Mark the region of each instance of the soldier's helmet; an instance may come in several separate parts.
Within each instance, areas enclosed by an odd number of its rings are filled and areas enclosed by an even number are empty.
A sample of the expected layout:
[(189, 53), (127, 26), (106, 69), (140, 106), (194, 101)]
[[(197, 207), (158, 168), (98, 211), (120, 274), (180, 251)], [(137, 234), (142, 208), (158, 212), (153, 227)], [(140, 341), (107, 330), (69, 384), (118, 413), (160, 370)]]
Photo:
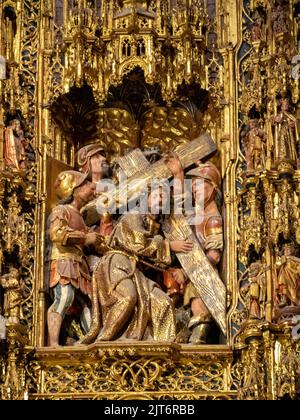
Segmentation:
[(101, 145), (97, 144), (91, 144), (82, 148), (78, 151), (77, 158), (77, 163), (78, 167), (81, 172), (88, 172), (90, 169), (88, 163), (89, 165), (89, 159), (97, 154), (99, 154), (105, 157), (106, 157), (106, 153), (104, 149)]
[(75, 189), (76, 188), (84, 184), (85, 181), (89, 179), (90, 176), (89, 173), (83, 173), (75, 171), (65, 171), (60, 173), (55, 182), (54, 186), (56, 195), (60, 200), (64, 200), (72, 196)]
[(216, 166), (211, 162), (210, 161), (208, 162), (199, 164), (198, 167), (188, 172), (187, 175), (202, 179), (212, 184), (215, 188), (215, 189), (219, 191), (221, 189), (221, 185), (222, 181), (220, 173)]

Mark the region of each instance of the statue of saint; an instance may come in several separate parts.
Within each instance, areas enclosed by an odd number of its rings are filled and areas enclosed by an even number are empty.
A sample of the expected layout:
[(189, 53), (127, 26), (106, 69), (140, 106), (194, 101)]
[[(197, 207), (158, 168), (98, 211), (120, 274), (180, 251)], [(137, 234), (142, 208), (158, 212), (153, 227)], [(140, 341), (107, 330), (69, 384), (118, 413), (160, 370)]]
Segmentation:
[[(221, 199), (221, 176), (218, 170), (214, 164), (210, 162), (204, 164), (199, 162), (197, 167), (186, 174), (193, 177), (192, 183), (194, 203), (196, 207), (196, 215), (197, 219), (194, 227), (196, 236), (208, 259), (212, 266), (216, 268), (221, 259), (223, 251), (223, 223), (218, 203)], [(184, 294), (184, 305), (191, 307), (192, 316), (189, 325), (189, 327), (192, 333), (189, 340), (190, 344), (206, 344), (213, 320), (211, 314), (191, 282), (188, 282)], [(182, 271), (181, 279), (178, 279), (180, 284), (184, 283), (184, 272)]]
[[(176, 339), (175, 314), (172, 300), (155, 282), (144, 276), (145, 267), (151, 266), (160, 269), (171, 264), (171, 251), (180, 252), (189, 252), (192, 248), (193, 244), (188, 241), (168, 241), (160, 233), (159, 217), (163, 214), (166, 206), (166, 197), (161, 188), (151, 190), (148, 196), (148, 202), (149, 210), (148, 214), (129, 213), (122, 216), (111, 235), (106, 255), (102, 258), (93, 275), (93, 281), (97, 286), (97, 293), (93, 294), (99, 298), (94, 301), (92, 328), (80, 343), (88, 344), (94, 341), (98, 342), (120, 340), (126, 340), (145, 341), (149, 340), (162, 341), (172, 341)], [(180, 161), (175, 159), (167, 165), (174, 176), (182, 179), (183, 171)]]
[(253, 17), (253, 26), (251, 32), (251, 36), (252, 42), (254, 42), (261, 41), (263, 33), (264, 20), (263, 18), (258, 11), (259, 10), (256, 10)]
[(251, 264), (250, 268), (249, 277), (249, 284), (248, 284), (242, 288), (242, 294), (245, 295), (249, 315), (249, 319), (257, 319), (259, 320), (263, 318), (265, 314), (266, 294), (266, 279), (264, 265), (260, 262), (256, 262)]
[(289, 306), (296, 307), (300, 308), (300, 259), (296, 255), (295, 248), (293, 244), (285, 244), (283, 250), (283, 256), (278, 259), (277, 264), (278, 268), (277, 283), (277, 292), (279, 299), (279, 308), (284, 308)]
[(274, 34), (285, 33), (289, 31), (289, 15), (288, 6), (284, 5), (279, 2), (279, 4), (273, 6), (271, 11), (272, 15), (273, 27)]
[[(60, 174), (55, 183), (55, 188), (56, 194), (60, 200), (58, 206), (54, 208), (49, 218), (48, 225), (48, 233), (52, 243), (50, 277), (50, 287), (54, 294), (54, 301), (48, 312), (48, 321), (49, 343), (51, 347), (55, 347), (59, 345), (59, 336), (62, 323), (67, 312), (71, 307), (75, 298), (75, 291), (79, 292), (81, 300), (88, 306), (92, 291), (90, 271), (84, 253), (84, 247), (95, 246), (93, 247), (101, 246), (102, 240), (101, 236), (96, 232), (91, 232), (85, 224), (80, 212), (81, 208), (94, 198), (96, 186), (89, 178), (89, 174), (84, 174), (74, 171), (65, 171)], [(83, 308), (81, 321), (84, 331), (88, 330), (90, 321), (87, 318), (87, 312)]]
[(26, 163), (26, 157), (25, 150), (26, 142), (24, 138), (24, 134), (21, 128), (21, 124), (18, 119), (14, 119), (9, 122), (9, 126), (5, 130), (4, 155), (4, 160), (7, 167), (19, 171), (24, 171), (26, 168), (25, 161)]
[(243, 141), (245, 146), (245, 155), (247, 166), (247, 172), (253, 172), (251, 171), (261, 170), (265, 169), (266, 157), (266, 137), (264, 131), (259, 127), (259, 123), (258, 119), (252, 119), (249, 123), (249, 128), (246, 132), (242, 134)]
[(298, 154), (299, 137), (297, 123), (298, 123), (297, 119), (289, 112), (290, 106), (289, 98), (285, 98), (280, 101), (281, 105), (281, 109), (279, 114), (272, 119), (273, 131), (273, 137), (274, 157), (275, 163), (279, 163), (281, 161), (289, 161), (295, 166), (299, 157)]
[(16, 324), (20, 322), (21, 304), (24, 298), (24, 288), (20, 280), (19, 275), (19, 271), (15, 268), (11, 266), (9, 273), (0, 277), (0, 283), (5, 291), (4, 300), (4, 315), (9, 323), (16, 323)]

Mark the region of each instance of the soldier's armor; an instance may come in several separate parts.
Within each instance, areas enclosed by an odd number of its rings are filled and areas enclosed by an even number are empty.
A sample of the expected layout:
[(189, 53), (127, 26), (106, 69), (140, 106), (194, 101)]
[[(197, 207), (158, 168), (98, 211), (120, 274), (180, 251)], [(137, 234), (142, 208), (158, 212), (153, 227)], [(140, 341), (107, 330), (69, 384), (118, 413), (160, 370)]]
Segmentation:
[(53, 245), (51, 255), (51, 264), (50, 287), (54, 287), (58, 284), (64, 285), (71, 284), (77, 289), (86, 295), (91, 295), (91, 278), (87, 262), (83, 252), (86, 235), (89, 231), (79, 211), (70, 205), (60, 205), (53, 209), (49, 220), (49, 235)]

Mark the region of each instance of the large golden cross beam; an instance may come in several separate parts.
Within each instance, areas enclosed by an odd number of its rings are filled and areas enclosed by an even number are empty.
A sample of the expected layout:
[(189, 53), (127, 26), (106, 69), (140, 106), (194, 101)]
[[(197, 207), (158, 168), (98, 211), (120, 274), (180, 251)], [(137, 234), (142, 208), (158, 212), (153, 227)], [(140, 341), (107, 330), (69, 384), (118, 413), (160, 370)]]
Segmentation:
[[(106, 206), (108, 210), (112, 206), (116, 210), (124, 206), (128, 203), (138, 198), (153, 181), (158, 180), (162, 182), (172, 178), (172, 174), (166, 166), (163, 159), (151, 165), (149, 164), (140, 151), (136, 150), (131, 153), (120, 160), (120, 165), (125, 174), (130, 176), (118, 185), (114, 190), (107, 194), (101, 194), (99, 198), (88, 204), (83, 210), (83, 214), (87, 225), (91, 226), (99, 221), (99, 210), (101, 209), (100, 213), (105, 211)], [(176, 149), (176, 153), (178, 156), (184, 169), (186, 169), (200, 160), (205, 158), (214, 153), (217, 149), (215, 144), (208, 134), (204, 134), (187, 144), (181, 146)]]
[(178, 259), (182, 267), (211, 314), (226, 337), (227, 326), (226, 325), (226, 303), (227, 297), (226, 288), (219, 275), (207, 258), (192, 229), (183, 215), (175, 215), (167, 218), (163, 227), (164, 233), (167, 239), (171, 241), (180, 240), (187, 240), (192, 241), (194, 245), (192, 251), (188, 253), (176, 253)]

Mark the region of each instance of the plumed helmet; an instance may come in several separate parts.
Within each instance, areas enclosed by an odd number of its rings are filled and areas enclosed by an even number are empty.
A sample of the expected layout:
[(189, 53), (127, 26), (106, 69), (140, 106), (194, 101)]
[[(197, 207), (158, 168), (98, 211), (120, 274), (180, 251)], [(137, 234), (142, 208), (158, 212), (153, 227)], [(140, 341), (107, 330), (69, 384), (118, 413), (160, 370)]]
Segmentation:
[(196, 178), (200, 178), (205, 180), (211, 183), (218, 190), (220, 190), (222, 181), (220, 173), (216, 166), (211, 162), (210, 161), (208, 162), (199, 164), (198, 167), (188, 172), (187, 175), (192, 176)]
[(72, 196), (75, 189), (83, 184), (89, 177), (89, 173), (84, 174), (80, 172), (74, 171), (64, 171), (59, 174), (55, 182), (54, 186), (57, 197), (61, 200), (64, 200)]
[(97, 154), (101, 154), (102, 156), (106, 156), (105, 150), (104, 149), (101, 145), (97, 144), (91, 144), (89, 145), (84, 147), (79, 150), (77, 156), (77, 162), (79, 170), (84, 171), (86, 171), (82, 169), (87, 165), (90, 158)]

